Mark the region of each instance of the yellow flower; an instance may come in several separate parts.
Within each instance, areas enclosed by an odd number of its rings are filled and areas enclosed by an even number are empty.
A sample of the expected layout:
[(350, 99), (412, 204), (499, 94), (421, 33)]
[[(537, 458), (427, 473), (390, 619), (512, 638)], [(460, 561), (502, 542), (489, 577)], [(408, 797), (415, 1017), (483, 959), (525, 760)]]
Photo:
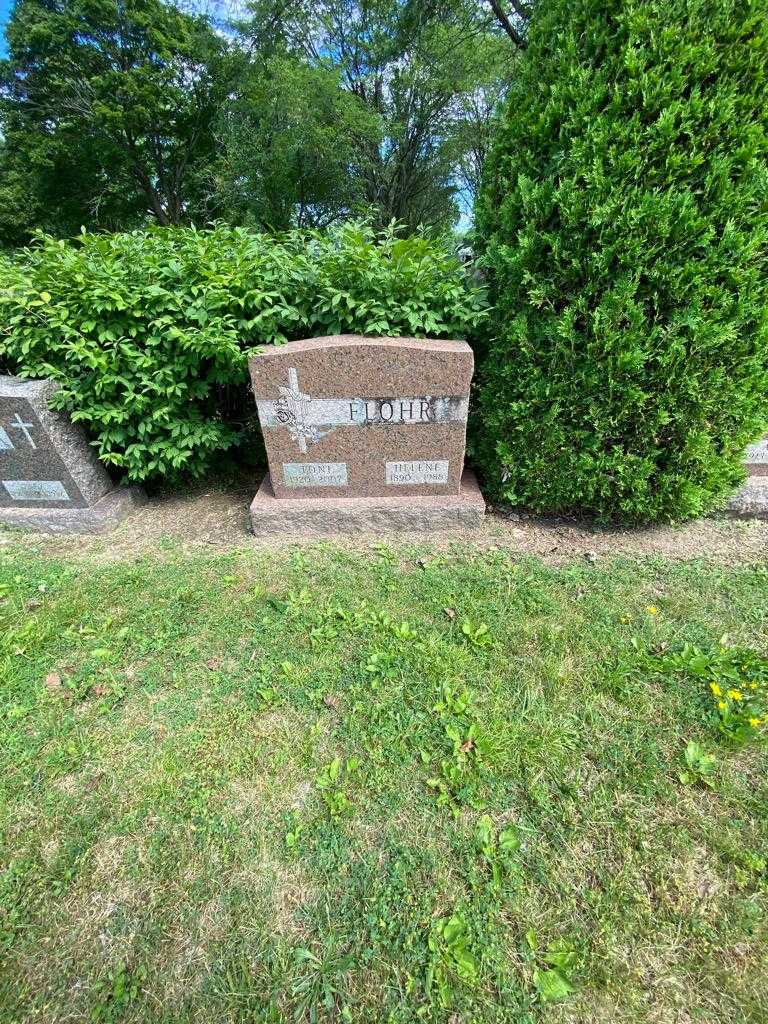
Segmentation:
[(759, 717), (750, 717), (749, 722), (750, 726), (754, 728), (758, 726), (761, 721)]
[(650, 605), (646, 607), (647, 614), (654, 615), (658, 614), (658, 609), (655, 605)]
[(721, 696), (722, 692), (721, 687), (715, 682), (711, 682), (710, 685), (711, 692), (716, 696)]
[(729, 689), (727, 692), (727, 696), (732, 699), (738, 701), (742, 700), (743, 696), (741, 692), (737, 690), (733, 689)]
[(755, 683), (751, 683), (750, 685), (750, 689), (752, 690), (756, 690), (757, 688), (757, 684)]
[(727, 706), (727, 702), (721, 700), (719, 701), (718, 702), (718, 707), (721, 711), (726, 710)]

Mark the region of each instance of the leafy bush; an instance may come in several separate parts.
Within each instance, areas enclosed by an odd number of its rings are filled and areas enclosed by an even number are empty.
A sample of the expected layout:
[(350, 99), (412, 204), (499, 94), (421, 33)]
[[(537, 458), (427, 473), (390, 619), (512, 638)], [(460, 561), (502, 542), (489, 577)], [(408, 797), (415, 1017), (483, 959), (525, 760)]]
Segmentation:
[(31, 377), (51, 376), (63, 384), (57, 401), (90, 431), (101, 459), (135, 481), (207, 471), (215, 454), (232, 446), (241, 436), (239, 417), (254, 405), (247, 395), (247, 357), (260, 347), (302, 337), (348, 332), (377, 335), (464, 336), (483, 318), (482, 291), (467, 284), (462, 268), (446, 244), (419, 237), (399, 238), (393, 228), (378, 235), (364, 225), (350, 224), (330, 233), (305, 235), (294, 232), (275, 238), (220, 226), (211, 230), (159, 229), (112, 235), (83, 235), (68, 242), (45, 237), (1, 269), (5, 286), (0, 293), (0, 367)]
[(489, 157), (477, 222), (495, 310), (488, 355), (481, 370), (479, 456), (488, 488), (496, 497), (548, 512), (586, 511), (599, 517), (643, 521), (691, 517), (717, 506), (742, 477), (743, 448), (764, 429), (768, 412), (768, 277), (766, 273), (768, 116), (768, 3), (764, 0), (542, 0)]

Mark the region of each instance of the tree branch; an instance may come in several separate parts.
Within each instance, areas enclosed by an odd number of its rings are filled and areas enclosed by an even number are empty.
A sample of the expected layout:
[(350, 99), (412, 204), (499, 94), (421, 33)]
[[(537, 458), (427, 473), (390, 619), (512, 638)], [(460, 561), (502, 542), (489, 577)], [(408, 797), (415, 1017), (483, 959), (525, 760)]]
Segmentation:
[[(498, 0), (488, 0), (497, 20), (509, 37), (518, 48), (525, 49), (526, 45), (526, 41), (524, 37), (515, 27)], [(519, 15), (520, 9), (517, 4), (512, 4)]]

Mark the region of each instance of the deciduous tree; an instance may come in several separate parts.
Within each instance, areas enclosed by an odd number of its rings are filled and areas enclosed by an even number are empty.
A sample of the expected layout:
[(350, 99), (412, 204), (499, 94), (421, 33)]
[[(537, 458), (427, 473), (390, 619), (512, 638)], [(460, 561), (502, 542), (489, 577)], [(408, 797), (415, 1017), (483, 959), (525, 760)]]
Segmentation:
[(293, 226), (317, 228), (366, 211), (363, 164), (367, 152), (377, 146), (380, 136), (379, 120), (373, 111), (340, 86), (338, 72), (321, 67), (312, 67), (287, 55), (275, 54), (265, 59), (254, 59), (221, 112), (216, 132), (220, 153), (214, 186), (229, 220), (273, 230), (284, 230)]
[(512, 72), (513, 61), (489, 60), (489, 41), (499, 37), (488, 11), (472, 0), (298, 0), (252, 0), (253, 19), (247, 32), (258, 48), (280, 47), (316, 67), (331, 67), (339, 72), (343, 86), (380, 119), (381, 140), (365, 140), (359, 165), (362, 170), (365, 201), (381, 224), (395, 219), (414, 229), (420, 224), (445, 226), (456, 221), (463, 184), (460, 168), (473, 149), (467, 126), (490, 117), (493, 95)]
[[(16, 210), (16, 233), (23, 233), (30, 222), (64, 232), (80, 227), (116, 227), (151, 218), (161, 225), (182, 223), (207, 214), (206, 169), (214, 159), (212, 124), (228, 86), (231, 57), (227, 46), (201, 17), (192, 17), (159, 0), (18, 0), (7, 30), (9, 55), (0, 72), (2, 130), (5, 137), (3, 157), (3, 188), (18, 196), (20, 179), (24, 181), (31, 199)], [(6, 211), (6, 234), (14, 232)]]

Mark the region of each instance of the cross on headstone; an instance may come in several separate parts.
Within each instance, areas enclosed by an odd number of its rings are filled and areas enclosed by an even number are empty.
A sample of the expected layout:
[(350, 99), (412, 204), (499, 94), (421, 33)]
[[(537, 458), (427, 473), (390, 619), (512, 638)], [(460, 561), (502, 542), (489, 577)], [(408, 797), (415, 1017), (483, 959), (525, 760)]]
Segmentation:
[(34, 424), (30, 422), (24, 422), (17, 412), (10, 424), (11, 428), (22, 431), (27, 441), (32, 449), (37, 449), (37, 445), (33, 439), (29, 428), (33, 428)]
[(473, 477), (464, 472), (465, 438), (473, 364), (473, 354), (466, 342), (407, 338), (374, 338), (350, 335), (300, 340), (266, 350), (250, 360), (250, 370), (270, 471), (250, 510), (254, 532), (332, 532), (336, 529), (432, 529), (478, 523), (485, 508)]
[(80, 532), (101, 531), (112, 527), (132, 509), (142, 495), (131, 488), (114, 486), (106, 470), (100, 463), (83, 430), (65, 414), (50, 408), (49, 401), (59, 386), (51, 381), (25, 380), (0, 374), (0, 525), (25, 526), (59, 532)]

